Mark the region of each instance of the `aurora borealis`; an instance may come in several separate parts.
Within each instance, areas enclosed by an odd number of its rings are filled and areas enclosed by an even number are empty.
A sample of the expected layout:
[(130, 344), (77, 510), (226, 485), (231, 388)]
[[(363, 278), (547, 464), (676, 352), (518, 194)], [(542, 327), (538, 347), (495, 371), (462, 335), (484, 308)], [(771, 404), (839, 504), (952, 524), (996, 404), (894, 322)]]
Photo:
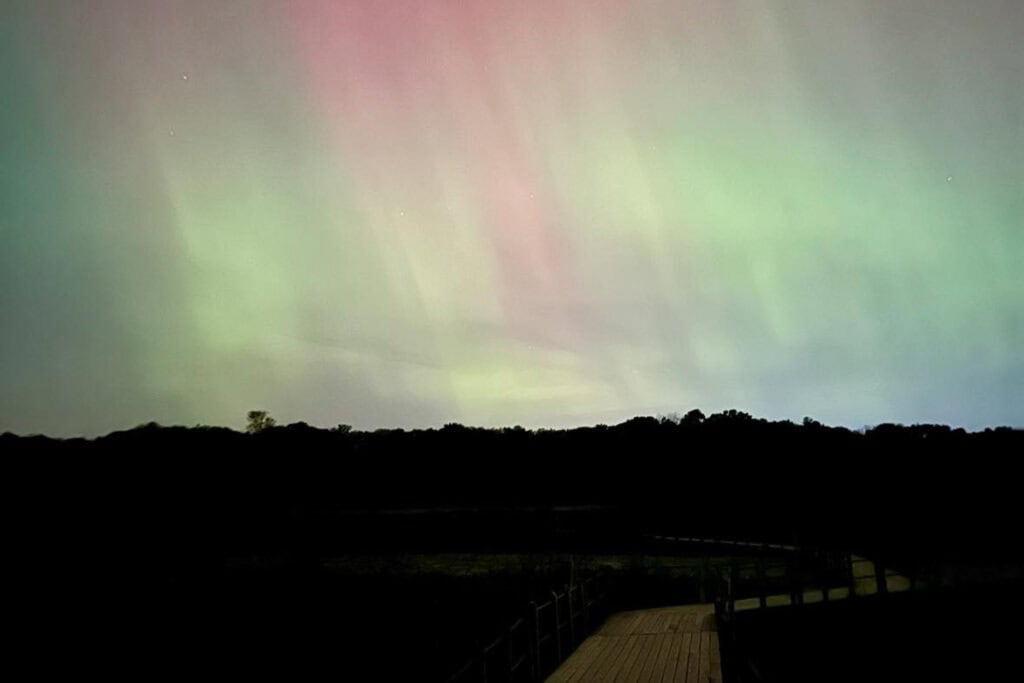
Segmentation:
[(367, 428), (445, 424), (556, 426), (618, 421), (633, 415), (738, 408), (766, 418), (804, 417), (855, 427), (880, 422), (943, 422), (970, 427), (1024, 423), (1024, 5), (1016, 0), (827, 2), (377, 0), (260, 2), (113, 2), (5, 2), (0, 11), (0, 431), (96, 434), (145, 422), (241, 425), (247, 409), (265, 408), (280, 421)]

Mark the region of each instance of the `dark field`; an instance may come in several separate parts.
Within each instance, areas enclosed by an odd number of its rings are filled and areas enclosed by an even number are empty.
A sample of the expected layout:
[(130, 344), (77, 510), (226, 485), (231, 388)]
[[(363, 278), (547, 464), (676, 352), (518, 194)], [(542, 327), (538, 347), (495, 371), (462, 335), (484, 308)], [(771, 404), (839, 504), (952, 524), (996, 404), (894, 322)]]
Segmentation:
[(923, 593), (906, 593), (848, 601), (737, 613), (733, 640), (723, 636), (723, 657), (733, 661), (733, 681), (811, 682), (824, 681), (958, 681), (1013, 680), (1019, 664), (1020, 616), (1024, 603), (1024, 585), (1019, 581), (1008, 585), (974, 587)]
[[(485, 643), (501, 634), (515, 618), (525, 615), (528, 602), (549, 600), (552, 587), (562, 590), (572, 574), (577, 581), (601, 573), (612, 580), (614, 609), (697, 601), (703, 558), (606, 556), (495, 555), (485, 554), (365, 555), (326, 559), (317, 564), (298, 564), (289, 558), (235, 558), (226, 560), (220, 576), (148, 583), (129, 578), (121, 582), (91, 570), (88, 582), (79, 577), (39, 601), (38, 626), (53, 632), (62, 651), (61, 658), (42, 660), (60, 670), (70, 661), (124, 675), (157, 669), (171, 674), (198, 670), (251, 675), (311, 676), (318, 671), (350, 681), (355, 672), (372, 670), (383, 680), (443, 680)], [(42, 623), (44, 614), (62, 614), (60, 623)]]
[(442, 680), (475, 653), (475, 648), (501, 634), (513, 620), (526, 614), (529, 601), (549, 601), (551, 588), (562, 590), (572, 575), (578, 581), (600, 573), (611, 581), (614, 609), (698, 601), (702, 565), (725, 558), (662, 556), (573, 556), (449, 553), (432, 555), (360, 555), (326, 559), (316, 566), (299, 568), (280, 561), (253, 559), (228, 561), (222, 581), (201, 589), (197, 587), (191, 599), (173, 600), (166, 624), (193, 625), (201, 614), (199, 629), (185, 627), (182, 654), (188, 654), (187, 642), (198, 643), (226, 666), (258, 671), (304, 669), (334, 672), (343, 678), (354, 670), (374, 669), (385, 680)]

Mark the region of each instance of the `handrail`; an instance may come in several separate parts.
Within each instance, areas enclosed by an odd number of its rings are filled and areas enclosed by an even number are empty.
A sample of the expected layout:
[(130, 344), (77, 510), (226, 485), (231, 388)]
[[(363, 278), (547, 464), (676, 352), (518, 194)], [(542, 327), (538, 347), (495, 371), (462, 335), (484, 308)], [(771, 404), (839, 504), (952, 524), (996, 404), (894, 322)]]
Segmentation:
[[(770, 562), (763, 555), (751, 561), (741, 562), (734, 559), (727, 564), (717, 564), (712, 568), (715, 575), (714, 600), (719, 617), (729, 617), (736, 613), (735, 603), (740, 600), (757, 599), (756, 610), (770, 607), (768, 595), (787, 595), (790, 601), (780, 604), (795, 606), (806, 604), (806, 591), (820, 592), (820, 597), (814, 601), (828, 602), (838, 599), (864, 597), (862, 582), (871, 581), (875, 590), (871, 594), (884, 597), (894, 590), (888, 587), (888, 577), (900, 576), (880, 562), (839, 553), (817, 554), (810, 552), (802, 555), (794, 554), (782, 562)], [(854, 567), (858, 562), (869, 562), (875, 567), (870, 574), (855, 575)], [(744, 575), (753, 580), (753, 591), (742, 591), (737, 587)], [(776, 590), (769, 589), (769, 569), (782, 570), (775, 583)], [(921, 590), (921, 584), (908, 579), (907, 586), (896, 592)], [(836, 590), (847, 591), (837, 596)], [(748, 579), (746, 586), (752, 585)]]
[(575, 649), (589, 633), (589, 629), (598, 623), (598, 612), (602, 609), (607, 598), (606, 576), (600, 574), (585, 580), (580, 584), (564, 586), (561, 592), (556, 590), (550, 591), (551, 599), (541, 603), (533, 601), (527, 604), (526, 614), (517, 618), (495, 638), (484, 645), (447, 679), (448, 683), (467, 683), (471, 681), (540, 681)]
[[(722, 665), (728, 680), (756, 682), (765, 680), (757, 662), (740, 643), (741, 620), (737, 619), (737, 601), (748, 600), (740, 609), (761, 612), (776, 605), (805, 611), (808, 597), (819, 591), (822, 605), (838, 599), (863, 600), (863, 588), (876, 599), (887, 601), (894, 590), (888, 586), (888, 577), (898, 575), (886, 566), (883, 558), (866, 559), (850, 554), (811, 548), (795, 548), (786, 554), (785, 561), (769, 562), (767, 554), (762, 552), (755, 559), (744, 561), (733, 557), (728, 563), (716, 563), (712, 569), (714, 585), (713, 591)], [(914, 566), (908, 580), (900, 591), (920, 591), (924, 586), (914, 579)], [(872, 572), (857, 573), (854, 566), (859, 562), (872, 563)], [(769, 590), (769, 568), (782, 571), (775, 574), (777, 590)], [(769, 601), (769, 593), (778, 596), (788, 595), (789, 600)], [(742, 589), (755, 588), (753, 596)], [(844, 588), (848, 592), (835, 594), (835, 590)]]

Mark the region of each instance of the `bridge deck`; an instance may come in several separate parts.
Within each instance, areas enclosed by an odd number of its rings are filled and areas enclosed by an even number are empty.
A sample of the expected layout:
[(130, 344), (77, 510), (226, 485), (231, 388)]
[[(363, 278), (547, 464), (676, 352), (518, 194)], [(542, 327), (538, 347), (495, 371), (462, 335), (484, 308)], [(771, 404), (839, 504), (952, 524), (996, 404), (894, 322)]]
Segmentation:
[(586, 640), (547, 680), (551, 683), (561, 683), (597, 681), (645, 681), (695, 683), (721, 682), (721, 671), (718, 638), (713, 605), (688, 605), (618, 613), (611, 616), (597, 633)]

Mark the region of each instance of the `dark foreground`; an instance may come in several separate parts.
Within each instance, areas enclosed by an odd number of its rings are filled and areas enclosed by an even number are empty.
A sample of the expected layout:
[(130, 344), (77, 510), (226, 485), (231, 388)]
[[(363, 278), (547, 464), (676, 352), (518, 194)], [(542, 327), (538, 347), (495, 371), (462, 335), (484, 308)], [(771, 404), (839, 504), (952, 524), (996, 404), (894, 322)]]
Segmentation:
[(738, 682), (761, 681), (964, 681), (1011, 680), (1019, 676), (1019, 645), (1022, 635), (1021, 617), (1024, 606), (1024, 586), (1019, 583), (994, 586), (979, 586), (924, 593), (905, 593), (823, 604), (739, 612), (730, 628), (722, 633), (723, 657), (730, 665), (729, 680)]
[[(998, 671), (1005, 646), (1020, 635), (1018, 584), (1024, 560), (1017, 510), (1017, 478), (1024, 440), (1020, 430), (994, 430), (973, 434), (936, 426), (884, 426), (863, 434), (809, 424), (767, 423), (736, 412), (678, 422), (639, 419), (617, 426), (564, 431), (478, 430), (454, 426), (426, 432), (328, 432), (297, 424), (249, 436), (222, 429), (141, 428), (90, 441), (1, 436), (16, 578), (10, 582), (17, 651), (41, 673), (75, 671), (127, 677), (175, 672), (302, 676), (315, 670), (350, 679), (363, 667), (391, 679), (438, 680), (531, 601), (598, 568), (549, 558), (611, 556), (633, 558), (617, 565), (617, 609), (712, 600), (698, 574), (660, 569), (643, 560), (667, 552), (649, 545), (652, 533), (745, 539), (858, 553), (908, 573), (926, 567), (946, 590), (874, 606), (869, 601), (788, 612), (772, 610), (739, 619), (722, 661), (727, 679), (757, 669), (765, 680), (810, 680), (828, 667), (830, 680), (867, 673), (875, 656), (902, 655), (905, 669), (936, 676), (961, 670)], [(465, 566), (389, 571), (413, 554), (532, 557), (512, 569), (466, 573)], [(376, 558), (369, 568), (350, 564), (355, 556)]]

